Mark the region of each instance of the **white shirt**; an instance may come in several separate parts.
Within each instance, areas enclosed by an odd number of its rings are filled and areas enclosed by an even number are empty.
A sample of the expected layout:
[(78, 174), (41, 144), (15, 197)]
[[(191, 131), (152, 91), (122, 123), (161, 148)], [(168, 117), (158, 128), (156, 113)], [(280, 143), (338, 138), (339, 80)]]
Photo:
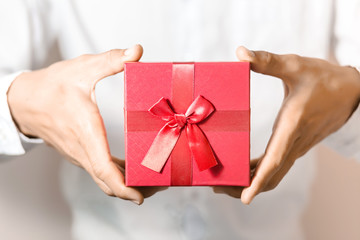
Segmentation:
[[(25, 153), (7, 107), (6, 94), (8, 87), (18, 71), (45, 67), (52, 61), (72, 58), (85, 53), (97, 53), (114, 48), (126, 48), (140, 42), (145, 50), (142, 61), (236, 61), (235, 50), (237, 46), (244, 45), (251, 49), (262, 49), (279, 53), (293, 53), (326, 59), (336, 59), (339, 63), (360, 66), (360, 32), (354, 28), (360, 25), (360, 2), (355, 0), (336, 1), (326, 0), (295, 0), (291, 1), (281, 0), (200, 0), (196, 1), (184, 0), (133, 0), (129, 1), (121, 0), (60, 0), (13, 0), (0, 2), (0, 77), (0, 146), (0, 153), (9, 155)], [(108, 197), (100, 191), (85, 171), (65, 163), (61, 173), (64, 193), (73, 211), (73, 234), (76, 239), (241, 239), (303, 239), (301, 228), (301, 215), (306, 203), (314, 168), (311, 152), (298, 161), (276, 190), (259, 196), (250, 207), (242, 205), (239, 200), (213, 194), (210, 188), (172, 188), (146, 200), (143, 206), (139, 207), (121, 200)], [(256, 157), (263, 152), (270, 135), (272, 126), (283, 97), (281, 80), (252, 73), (251, 87), (252, 131), (252, 156)], [(123, 104), (123, 75), (119, 74), (101, 81), (96, 88), (98, 104), (105, 123), (112, 154), (124, 159)], [(342, 146), (348, 154), (359, 157), (358, 144), (360, 140), (359, 112), (356, 112), (349, 123), (335, 136), (336, 140), (331, 142)], [(31, 140), (23, 138), (23, 143)]]

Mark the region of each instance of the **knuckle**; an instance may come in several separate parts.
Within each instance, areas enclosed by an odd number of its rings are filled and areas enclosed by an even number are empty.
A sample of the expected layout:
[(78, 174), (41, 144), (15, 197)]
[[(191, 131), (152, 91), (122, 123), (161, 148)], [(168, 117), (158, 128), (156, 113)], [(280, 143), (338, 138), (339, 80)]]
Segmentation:
[(267, 153), (266, 156), (268, 160), (266, 161), (269, 161), (269, 168), (274, 171), (277, 171), (281, 169), (282, 165), (282, 158), (277, 155), (279, 154), (271, 153)]
[(274, 171), (279, 171), (281, 168), (282, 164), (280, 160), (276, 160), (272, 162), (271, 167)]
[(106, 185), (105, 185), (103, 181), (98, 178), (93, 176), (93, 178), (96, 183), (105, 194), (109, 196), (114, 196), (114, 194), (112, 190)]
[(114, 193), (110, 190), (112, 189), (107, 188), (103, 188), (105, 189), (102, 189), (104, 193), (108, 196), (114, 196)]
[(122, 199), (127, 199), (130, 197), (127, 197), (123, 188), (121, 187), (120, 187), (114, 191), (114, 196), (115, 196)]
[(273, 61), (273, 55), (271, 53), (267, 52), (265, 54), (265, 62), (267, 65), (271, 65)]
[(285, 65), (288, 72), (297, 73), (302, 71), (303, 69), (302, 59), (299, 55), (293, 54), (288, 54), (285, 59), (286, 59)]
[(299, 55), (295, 54), (288, 54), (287, 56), (287, 60), (295, 64), (299, 63), (301, 58)]
[(92, 164), (93, 171), (95, 176), (102, 180), (107, 179), (109, 176), (109, 172), (106, 167), (105, 167), (101, 164)]
[(64, 60), (66, 61), (62, 61), (56, 62), (54, 63), (49, 66), (48, 67), (47, 69), (51, 71), (58, 71), (63, 68), (64, 64), (66, 64), (66, 62), (70, 61), (68, 60)]

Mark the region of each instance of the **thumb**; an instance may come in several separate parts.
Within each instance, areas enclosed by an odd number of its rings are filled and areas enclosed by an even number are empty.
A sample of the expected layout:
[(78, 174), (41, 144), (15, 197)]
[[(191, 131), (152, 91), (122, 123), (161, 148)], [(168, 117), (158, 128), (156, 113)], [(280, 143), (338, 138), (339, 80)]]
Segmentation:
[(94, 85), (100, 80), (104, 78), (118, 73), (123, 71), (125, 62), (134, 62), (139, 61), (143, 53), (143, 47), (139, 44), (137, 44), (132, 47), (127, 49), (114, 49), (94, 56), (93, 66), (93, 70), (96, 77), (95, 80)]
[(101, 80), (106, 77), (122, 72), (124, 69), (124, 62), (134, 62), (138, 61), (141, 57), (143, 53), (143, 47), (139, 44), (137, 44), (132, 47), (127, 49), (113, 49), (109, 51), (99, 54), (92, 56), (91, 65), (88, 70), (93, 77), (90, 80), (91, 94), (91, 98), (94, 103), (96, 102), (95, 91), (95, 85)]
[(292, 54), (280, 55), (264, 51), (251, 51), (243, 46), (237, 47), (236, 54), (240, 61), (247, 61), (251, 63), (251, 70), (260, 73), (280, 78), (284, 80), (290, 76), (299, 69), (299, 65), (300, 57), (297, 55)]

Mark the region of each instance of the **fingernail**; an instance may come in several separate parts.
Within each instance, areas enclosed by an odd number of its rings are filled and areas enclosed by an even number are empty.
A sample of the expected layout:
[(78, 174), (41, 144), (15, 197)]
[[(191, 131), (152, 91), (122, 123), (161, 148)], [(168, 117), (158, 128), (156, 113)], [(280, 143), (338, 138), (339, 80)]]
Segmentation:
[(253, 200), (254, 197), (252, 196), (247, 196), (247, 199), (245, 199), (246, 204), (245, 202), (246, 205), (250, 205), (250, 204)]
[(248, 191), (246, 190), (248, 189), (244, 189), (242, 192), (241, 197), (242, 202), (246, 205), (249, 205), (252, 199), (251, 198), (249, 195)]
[(133, 46), (132, 47), (125, 50), (124, 55), (127, 56), (133, 55), (133, 54), (135, 50), (135, 47), (139, 44), (137, 44)]
[(138, 200), (130, 200), (137, 205), (140, 205), (140, 201)]
[(256, 56), (254, 52), (250, 50), (243, 46), (240, 46), (237, 50), (237, 55), (240, 61), (243, 61), (252, 62)]
[(245, 47), (244, 48), (247, 52), (249, 56), (254, 57), (255, 57), (255, 53), (252, 51)]

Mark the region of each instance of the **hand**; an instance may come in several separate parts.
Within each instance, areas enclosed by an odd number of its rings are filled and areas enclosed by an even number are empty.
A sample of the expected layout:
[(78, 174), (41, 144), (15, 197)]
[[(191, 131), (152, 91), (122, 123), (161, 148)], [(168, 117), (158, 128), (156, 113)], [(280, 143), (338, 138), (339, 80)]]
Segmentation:
[(249, 204), (258, 193), (274, 189), (286, 174), (294, 163), (296, 159), (303, 155), (316, 144), (345, 124), (359, 104), (360, 96), (360, 73), (352, 67), (335, 65), (320, 59), (302, 57), (295, 55), (278, 55), (262, 51), (250, 51), (240, 46), (237, 50), (237, 56), (240, 61), (250, 61), (252, 71), (280, 78), (284, 84), (284, 99), (273, 128), (273, 132), (263, 156), (251, 161), (251, 166), (254, 170), (251, 185), (245, 188), (233, 187), (214, 187), (215, 192), (228, 194), (234, 197), (240, 197), (243, 203)]
[(157, 189), (140, 189), (126, 187), (124, 183), (123, 162), (111, 156), (103, 121), (96, 103), (95, 94), (95, 86), (97, 82), (106, 77), (123, 71), (124, 62), (138, 61), (141, 57), (143, 50), (139, 44), (127, 50), (113, 50), (95, 55), (84, 55), (74, 59), (55, 63), (47, 68), (36, 71), (23, 73), (14, 81), (8, 92), (8, 100), (12, 116), (21, 132), (27, 135), (41, 138), (47, 143), (55, 148), (74, 164), (83, 168), (87, 171), (102, 190), (108, 195), (130, 200), (138, 204), (142, 204), (144, 196), (142, 192), (148, 196)]

